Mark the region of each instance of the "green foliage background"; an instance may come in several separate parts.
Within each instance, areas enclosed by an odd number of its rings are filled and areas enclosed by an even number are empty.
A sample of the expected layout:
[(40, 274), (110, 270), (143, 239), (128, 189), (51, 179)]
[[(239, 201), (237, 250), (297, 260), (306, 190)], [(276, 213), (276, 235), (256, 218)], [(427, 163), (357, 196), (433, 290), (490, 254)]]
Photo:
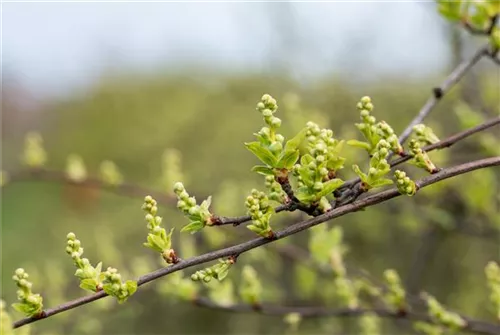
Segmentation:
[[(442, 76), (419, 81), (385, 78), (371, 84), (355, 86), (332, 77), (308, 86), (279, 74), (251, 74), (219, 75), (197, 72), (178, 75), (139, 76), (126, 74), (106, 77), (87, 92), (81, 92), (50, 104), (34, 129), (42, 132), (49, 157), (48, 167), (63, 170), (67, 156), (75, 152), (83, 157), (90, 174), (97, 175), (100, 162), (108, 158), (116, 163), (127, 181), (171, 193), (161, 182), (161, 155), (166, 148), (176, 148), (181, 152), (185, 186), (199, 201), (211, 194), (219, 215), (244, 215), (244, 198), (251, 187), (264, 188), (264, 179), (249, 171), (257, 161), (243, 146), (261, 126), (262, 120), (254, 108), (263, 93), (271, 93), (278, 101), (278, 115), (283, 121), (283, 135), (290, 137), (309, 120), (331, 128), (340, 139), (360, 138), (353, 124), (359, 119), (355, 104), (362, 95), (371, 95), (375, 105), (374, 116), (389, 122), (397, 132), (402, 130), (423, 104)], [(396, 268), (407, 283), (416, 274), (413, 270), (415, 253), (429, 229), (436, 229), (433, 255), (426, 262), (418, 288), (427, 291), (451, 308), (474, 316), (490, 319), (484, 273), (486, 262), (499, 259), (498, 240), (491, 230), (500, 228), (498, 213), (498, 168), (467, 174), (426, 189), (414, 198), (402, 197), (365, 211), (351, 214), (333, 222), (343, 226), (349, 251), (346, 257), (347, 265), (366, 269), (379, 279), (386, 268)], [(2, 191), (2, 296), (9, 304), (15, 301), (15, 291), (11, 276), (16, 267), (22, 266), (30, 273), (35, 292), (43, 293), (45, 306), (50, 307), (85, 294), (78, 286), (71, 260), (64, 252), (66, 233), (73, 230), (82, 241), (86, 258), (118, 268), (124, 278), (133, 278), (163, 265), (158, 256), (142, 246), (147, 232), (141, 207), (142, 198), (126, 198), (93, 189), (36, 181), (7, 185)], [(34, 334), (108, 334), (283, 333), (288, 328), (281, 319), (256, 315), (239, 315), (207, 310), (174, 299), (168, 277), (143, 286), (124, 306), (108, 298), (34, 324), (31, 329)], [(269, 246), (242, 256), (227, 278), (237, 287), (243, 263), (251, 263), (258, 268), (264, 284), (266, 301), (292, 304), (323, 304), (335, 307), (330, 279), (322, 277), (303, 266), (277, 256)], [(175, 227), (174, 244), (183, 258), (249, 238), (251, 234), (243, 227), (205, 228), (199, 235), (179, 234), (180, 227), (188, 222), (172, 205), (160, 202), (160, 214), (166, 227)], [(463, 129), (471, 117), (457, 118), (456, 110), (469, 107), (457, 104), (467, 86), (459, 85), (440, 103), (427, 122), (441, 138)], [(449, 149), (430, 155), (441, 167), (493, 154), (494, 147), (485, 145), (484, 136), (496, 136), (495, 131), (483, 136), (475, 136)], [(496, 69), (492, 74), (479, 76), (478, 87), (491, 114), (474, 109), (474, 116), (491, 117), (499, 113)], [(345, 320), (306, 320), (297, 332), (325, 334), (335, 332), (356, 333), (356, 327)], [(11, 133), (3, 138), (3, 166), (11, 169), (17, 168), (25, 134)], [(344, 148), (349, 162), (341, 177), (352, 178), (351, 164), (368, 162), (361, 149)], [(274, 228), (283, 227), (299, 219), (297, 214), (282, 214), (272, 223)], [(292, 243), (306, 247), (308, 232), (278, 243)], [(490, 231), (481, 237), (463, 233), (461, 226), (475, 231)], [(405, 168), (415, 179), (425, 174), (414, 169)], [(384, 321), (385, 331), (394, 333), (393, 323)], [(8, 128), (10, 120), (4, 117), (4, 127)]]

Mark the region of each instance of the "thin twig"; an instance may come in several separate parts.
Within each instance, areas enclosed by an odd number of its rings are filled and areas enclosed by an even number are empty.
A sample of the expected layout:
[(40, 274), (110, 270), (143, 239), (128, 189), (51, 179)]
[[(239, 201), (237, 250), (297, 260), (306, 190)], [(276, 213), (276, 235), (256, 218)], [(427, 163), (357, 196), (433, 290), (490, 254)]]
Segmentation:
[[(402, 313), (380, 308), (340, 308), (336, 309), (324, 307), (303, 307), (277, 306), (262, 304), (253, 306), (244, 304), (224, 305), (217, 304), (209, 299), (200, 297), (195, 299), (193, 303), (198, 306), (213, 309), (236, 313), (256, 313), (273, 316), (285, 316), (291, 313), (297, 313), (303, 318), (345, 317), (356, 317), (367, 314), (375, 314), (380, 317), (385, 318), (399, 319), (411, 321), (421, 321), (433, 323), (429, 316), (409, 311)], [(475, 320), (468, 318), (464, 318), (468, 324), (461, 330), (481, 334), (498, 334), (500, 331), (500, 325), (491, 324), (483, 321)]]
[(441, 85), (433, 89), (433, 94), (427, 101), (415, 117), (403, 131), (399, 138), (400, 143), (404, 143), (411, 133), (414, 126), (421, 123), (424, 119), (432, 110), (446, 93), (457, 83), (458, 83), (465, 73), (484, 56), (488, 55), (489, 51), (489, 43), (477, 50), (475, 54), (469, 59), (464, 61), (457, 66), (447, 77), (441, 84)]
[[(137, 283), (140, 286), (172, 273), (221, 258), (239, 255), (248, 251), (286, 237), (300, 232), (322, 223), (345, 215), (386, 201), (397, 197), (401, 195), (398, 190), (393, 188), (367, 197), (352, 203), (335, 209), (324, 214), (292, 225), (280, 231), (275, 234), (275, 239), (258, 238), (238, 244), (234, 246), (210, 252), (181, 261), (171, 266), (154, 271), (139, 278)], [(426, 177), (415, 182), (419, 189), (449, 178), (483, 168), (500, 165), (500, 156), (479, 160), (470, 162), (444, 169), (437, 173)], [(25, 318), (14, 322), (13, 328), (17, 328), (34, 322), (89, 303), (107, 296), (104, 290), (91, 295), (67, 302), (57, 307), (45, 310), (40, 316), (36, 317)]]
[[(476, 126), (455, 134), (438, 142), (434, 144), (428, 145), (422, 148), (424, 151), (429, 152), (438, 149), (442, 149), (448, 147), (450, 147), (454, 144), (474, 134), (478, 133), (482, 131), (500, 124), (500, 117), (496, 117)], [(407, 155), (408, 156), (400, 157), (390, 162), (390, 166), (393, 167), (398, 165), (411, 159), (411, 156)], [(350, 188), (356, 184), (360, 181), (359, 176), (358, 178), (354, 178), (345, 182), (342, 186), (343, 189)]]
[(99, 178), (93, 177), (89, 177), (80, 182), (76, 182), (67, 176), (65, 172), (61, 171), (52, 170), (44, 168), (38, 168), (34, 169), (25, 169), (7, 173), (7, 183), (2, 187), (5, 187), (12, 183), (25, 182), (29, 181), (56, 182), (69, 184), (85, 188), (89, 188), (102, 189), (122, 196), (135, 197), (143, 197), (148, 194), (154, 197), (157, 201), (175, 204), (177, 200), (175, 196), (167, 194), (165, 192), (149, 189), (136, 184), (124, 183), (114, 186), (108, 184)]

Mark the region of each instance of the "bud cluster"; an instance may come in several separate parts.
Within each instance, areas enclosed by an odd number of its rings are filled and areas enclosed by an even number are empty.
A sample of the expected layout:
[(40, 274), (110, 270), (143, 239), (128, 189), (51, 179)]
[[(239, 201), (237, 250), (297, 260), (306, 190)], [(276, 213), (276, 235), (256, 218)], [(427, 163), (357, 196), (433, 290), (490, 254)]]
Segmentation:
[(12, 277), (18, 287), (17, 296), (19, 302), (12, 305), (18, 311), (23, 313), (28, 316), (32, 316), (39, 315), (43, 310), (43, 298), (38, 294), (34, 294), (31, 289), (33, 284), (26, 279), (30, 276), (22, 268), (18, 268), (15, 272), (14, 276)]
[(396, 311), (404, 311), (407, 309), (406, 300), (406, 293), (401, 283), (400, 277), (396, 271), (392, 269), (387, 269), (389, 270), (384, 271), (384, 276), (388, 290), (385, 294), (385, 301), (390, 307)]
[(394, 176), (396, 180), (396, 185), (400, 193), (405, 195), (412, 196), (417, 192), (417, 187), (414, 181), (413, 181), (407, 176), (405, 172), (400, 170), (396, 170), (394, 173)]
[(440, 141), (440, 140), (435, 134), (432, 129), (424, 124), (418, 124), (413, 127), (413, 131), (417, 141), (423, 145), (428, 145), (436, 143)]
[(269, 126), (267, 127), (263, 127), (256, 135), (259, 140), (260, 140), (261, 144), (267, 146), (271, 153), (277, 156), (282, 152), (283, 146), (284, 138), (281, 134), (277, 134), (276, 131), (281, 125), (281, 120), (273, 115), (277, 111), (278, 107), (276, 100), (268, 94), (264, 94), (261, 99), (256, 108), (262, 115), (266, 124)]
[(117, 299), (119, 303), (123, 303), (132, 295), (136, 292), (137, 288), (137, 282), (130, 280), (125, 281), (127, 282), (122, 282), (121, 276), (115, 268), (109, 267), (103, 274), (104, 278), (103, 283), (103, 289), (108, 295), (113, 296)]
[(202, 229), (207, 225), (213, 225), (212, 215), (209, 210), (209, 207), (211, 203), (211, 197), (201, 203), (201, 205), (197, 205), (195, 197), (190, 197), (186, 190), (184, 186), (181, 182), (174, 183), (174, 192), (178, 199), (177, 206), (190, 220), (189, 224), (182, 228), (181, 232), (186, 231), (194, 233)]
[(255, 189), (253, 189), (250, 194), (247, 198), (245, 202), (247, 209), (248, 214), (252, 217), (252, 224), (247, 226), (247, 228), (256, 233), (264, 237), (271, 238), (275, 235), (274, 234), (269, 224), (271, 216), (274, 214), (274, 210), (270, 203), (268, 198), (264, 192), (261, 192)]
[(312, 122), (308, 122), (306, 126), (307, 130), (305, 134), (307, 141), (307, 147), (308, 153), (302, 156), (299, 164), (295, 164), (292, 171), (298, 182), (298, 189), (295, 196), (302, 202), (308, 204), (317, 204), (324, 212), (328, 211), (331, 207), (325, 197), (343, 184), (342, 180), (335, 178), (337, 170), (343, 168), (344, 158), (338, 155), (343, 143), (333, 138), (333, 131), (329, 129), (322, 129), (316, 124)]
[(365, 192), (373, 188), (379, 187), (392, 184), (392, 180), (383, 177), (390, 172), (390, 166), (387, 160), (391, 146), (385, 139), (381, 139), (378, 143), (372, 156), (370, 160), (370, 166), (367, 174), (363, 173), (357, 165), (353, 165), (353, 169), (355, 173), (359, 176), (362, 182), (362, 188)]
[(423, 298), (427, 301), (428, 312), (431, 318), (434, 322), (438, 323), (450, 328), (455, 329), (460, 329), (467, 326), (467, 322), (459, 315), (455, 313), (446, 310), (434, 297), (424, 293)]
[(272, 175), (267, 175), (265, 178), (265, 185), (266, 187), (269, 191), (269, 199), (272, 200), (276, 201), (280, 203), (285, 203), (287, 199), (287, 195), (286, 194), (283, 190), (281, 186), (276, 180), (276, 178)]
[(418, 167), (426, 170), (432, 174), (438, 172), (439, 170), (433, 163), (430, 159), (427, 153), (421, 149), (420, 145), (417, 141), (413, 139), (409, 143), (411, 154), (413, 158), (410, 163)]
[(227, 276), (230, 267), (234, 264), (234, 258), (230, 258), (225, 260), (220, 259), (219, 262), (211, 267), (200, 270), (190, 276), (193, 281), (199, 281), (201, 280), (206, 283), (210, 282), (214, 278), (221, 281)]
[(66, 253), (71, 256), (77, 269), (74, 275), (80, 279), (80, 286), (81, 288), (92, 292), (96, 292), (102, 288), (102, 284), (101, 271), (102, 263), (100, 263), (95, 267), (92, 266), (87, 258), (82, 258), (84, 250), (81, 245), (81, 241), (77, 239), (75, 234), (71, 232), (67, 234), (67, 240)]
[(360, 116), (362, 123), (355, 124), (363, 135), (367, 142), (364, 142), (356, 140), (349, 140), (347, 144), (365, 149), (372, 156), (377, 149), (378, 143), (383, 139), (389, 143), (389, 149), (395, 153), (400, 155), (404, 155), (404, 150), (399, 140), (392, 127), (387, 122), (383, 121), (377, 122), (375, 117), (371, 115), (374, 107), (370, 97), (365, 96), (358, 102), (357, 107), (360, 112)]
[(390, 125), (384, 121), (382, 121), (378, 123), (379, 132), (380, 136), (386, 140), (390, 145), (392, 151), (397, 154), (400, 155), (404, 154), (404, 150), (397, 136)]
[(360, 112), (361, 123), (356, 123), (355, 125), (363, 135), (368, 142), (364, 142), (353, 140), (348, 142), (348, 144), (366, 149), (371, 155), (381, 138), (376, 122), (376, 118), (370, 114), (374, 108), (370, 97), (365, 96), (357, 103), (357, 108)]
[(164, 228), (160, 226), (162, 221), (162, 217), (156, 215), (158, 209), (156, 200), (149, 195), (145, 197), (142, 208), (146, 213), (145, 218), (149, 232), (147, 238), (147, 242), (143, 244), (147, 247), (160, 253), (167, 264), (176, 263), (178, 260), (174, 251), (171, 247), (171, 237), (174, 229), (172, 228), (168, 234)]

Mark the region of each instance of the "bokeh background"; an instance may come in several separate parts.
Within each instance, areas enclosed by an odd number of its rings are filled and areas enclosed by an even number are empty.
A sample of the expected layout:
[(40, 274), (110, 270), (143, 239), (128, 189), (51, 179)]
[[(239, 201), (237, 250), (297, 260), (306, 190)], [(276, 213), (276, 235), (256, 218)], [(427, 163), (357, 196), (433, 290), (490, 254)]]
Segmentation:
[[(429, 96), (432, 88), (484, 41), (468, 35), (439, 17), (434, 2), (257, 3), (8, 3), (2, 5), (2, 169), (19, 172), (26, 132), (41, 132), (48, 155), (47, 168), (63, 171), (69, 154), (80, 154), (91, 176), (97, 176), (100, 162), (114, 160), (127, 182), (171, 195), (171, 184), (164, 177), (164, 151), (175, 148), (181, 155), (180, 179), (197, 199), (213, 194), (215, 211), (222, 215), (243, 215), (245, 196), (252, 187), (264, 189), (263, 180), (250, 171), (256, 160), (243, 146), (263, 124), (254, 107), (264, 92), (277, 98), (285, 136), (293, 136), (309, 119), (333, 130), (338, 138), (359, 138), (353, 123), (359, 119), (355, 104), (363, 94), (373, 97), (376, 115), (401, 132)], [(485, 302), (488, 296), (483, 273), (488, 260), (499, 260), (498, 170), (481, 170), (425, 189), (415, 198), (400, 198), (383, 205), (335, 220), (344, 227), (347, 266), (366, 270), (378, 279), (387, 267), (398, 270), (410, 292), (427, 291), (452, 308), (486, 320), (493, 317)], [(143, 245), (146, 229), (141, 207), (142, 197), (125, 197), (99, 189), (35, 180), (6, 184), (1, 193), (2, 245), (1, 295), (10, 305), (16, 297), (11, 275), (21, 265), (32, 275), (35, 291), (43, 293), (45, 306), (51, 307), (84, 294), (78, 287), (71, 260), (65, 253), (65, 235), (72, 230), (82, 240), (87, 258), (118, 268), (125, 278), (133, 278), (164, 265)], [(281, 318), (210, 311), (176, 299), (167, 277), (142, 287), (124, 306), (108, 298), (32, 325), (32, 334), (220, 334), (283, 333), (291, 331)], [(249, 263), (257, 267), (265, 287), (265, 301), (280, 304), (335, 306), (335, 293), (330, 289), (332, 280), (266, 247), (244, 255), (227, 279), (236, 290), (240, 280), (239, 265)], [(443, 100), (427, 121), (442, 138), (498, 114), (500, 70), (485, 58)], [(158, 203), (166, 226), (177, 227), (174, 242), (184, 258), (252, 237), (243, 227), (207, 229), (195, 236), (177, 233), (186, 221), (168, 201)], [(498, 153), (498, 135), (493, 130), (431, 155), (442, 167)], [(347, 319), (305, 320), (296, 332), (306, 334), (357, 333), (356, 325)], [(206, 294), (216, 299), (231, 300), (230, 287), (211, 284)], [(408, 324), (383, 321), (384, 333), (413, 333)], [(308, 231), (281, 243), (307, 248)], [(295, 215), (282, 215), (273, 225), (281, 228), (300, 218)], [(346, 149), (345, 155), (355, 163), (366, 158), (355, 149)], [(414, 179), (424, 174), (409, 168)], [(353, 176), (347, 167), (341, 177)]]

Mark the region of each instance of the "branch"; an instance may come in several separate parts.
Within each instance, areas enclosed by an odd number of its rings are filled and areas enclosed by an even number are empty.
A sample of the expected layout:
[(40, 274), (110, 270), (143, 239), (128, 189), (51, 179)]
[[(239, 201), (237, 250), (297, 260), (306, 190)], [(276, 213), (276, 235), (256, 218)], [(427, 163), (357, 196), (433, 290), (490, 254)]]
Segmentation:
[[(364, 308), (357, 308), (353, 309), (345, 308), (334, 309), (325, 307), (301, 307), (275, 306), (262, 304), (255, 306), (241, 304), (237, 304), (226, 306), (217, 304), (210, 300), (205, 298), (197, 298), (192, 302), (197, 306), (229, 312), (238, 313), (258, 313), (263, 315), (278, 316), (285, 316), (291, 313), (296, 313), (305, 318), (340, 317), (357, 317), (365, 314), (372, 313), (380, 317), (385, 318), (399, 319), (411, 321), (418, 321), (433, 322), (429, 316), (413, 312), (407, 312), (403, 313), (379, 308), (374, 309)], [(500, 325), (496, 325), (481, 321), (475, 320), (468, 318), (464, 318), (468, 324), (461, 330), (482, 334), (498, 334), (500, 331)]]
[[(429, 152), (437, 149), (441, 149), (450, 147), (461, 140), (466, 138), (474, 134), (500, 124), (500, 117), (496, 117), (479, 125), (456, 134), (449, 137), (434, 144), (429, 145), (422, 148), (424, 151)], [(398, 158), (390, 163), (391, 167), (398, 165), (412, 158), (409, 154), (408, 156)]]
[(143, 197), (146, 193), (163, 202), (175, 204), (177, 200), (175, 196), (167, 194), (164, 192), (148, 189), (135, 184), (123, 183), (119, 185), (113, 186), (96, 177), (89, 177), (80, 182), (76, 182), (68, 177), (65, 172), (61, 171), (52, 170), (44, 168), (37, 168), (35, 169), (28, 169), (17, 171), (18, 172), (7, 173), (8, 177), (7, 183), (2, 187), (4, 187), (14, 182), (35, 181), (41, 181), (65, 183), (71, 185), (82, 187), (101, 189), (123, 196), (134, 197)]
[(478, 49), (474, 55), (469, 59), (464, 61), (457, 66), (439, 86), (433, 89), (433, 94), (427, 101), (415, 117), (404, 130), (400, 135), (399, 140), (403, 144), (410, 135), (414, 126), (421, 123), (424, 119), (432, 110), (446, 93), (463, 77), (465, 73), (483, 57), (489, 54), (489, 44)]
[[(439, 149), (447, 148), (460, 141), (470, 136), (500, 124), (500, 117), (496, 117), (481, 124), (453, 135), (434, 144), (428, 145), (422, 148), (424, 151), (428, 152)], [(214, 224), (215, 225), (227, 225), (232, 224), (234, 227), (251, 220), (250, 216), (246, 215), (245, 216), (233, 217), (218, 217)], [(389, 164), (392, 167), (396, 166), (411, 159), (411, 155), (405, 155), (407, 156), (397, 158)], [(284, 211), (296, 210), (290, 203), (286, 205), (281, 205), (275, 208), (276, 213)], [(341, 189), (346, 189), (356, 184), (360, 181), (359, 177), (347, 181), (342, 185)]]
[[(345, 215), (383, 202), (397, 197), (402, 195), (394, 188), (370, 196), (330, 211), (322, 215), (292, 225), (280, 231), (275, 233), (275, 239), (258, 238), (230, 247), (210, 252), (194, 257), (185, 260), (181, 260), (177, 263), (171, 266), (157, 270), (142, 276), (138, 280), (138, 287), (147, 283), (177, 271), (212, 261), (225, 257), (235, 257), (245, 252), (297, 233), (322, 223)], [(500, 156), (496, 156), (459, 165), (449, 168), (444, 169), (437, 173), (416, 181), (418, 189), (425, 187), (446, 179), (483, 168), (500, 165)], [(12, 328), (18, 328), (24, 325), (32, 323), (38, 320), (46, 318), (91, 302), (103, 298), (107, 295), (103, 290), (94, 294), (71, 301), (54, 308), (46, 310), (38, 317), (25, 318), (15, 322)]]

